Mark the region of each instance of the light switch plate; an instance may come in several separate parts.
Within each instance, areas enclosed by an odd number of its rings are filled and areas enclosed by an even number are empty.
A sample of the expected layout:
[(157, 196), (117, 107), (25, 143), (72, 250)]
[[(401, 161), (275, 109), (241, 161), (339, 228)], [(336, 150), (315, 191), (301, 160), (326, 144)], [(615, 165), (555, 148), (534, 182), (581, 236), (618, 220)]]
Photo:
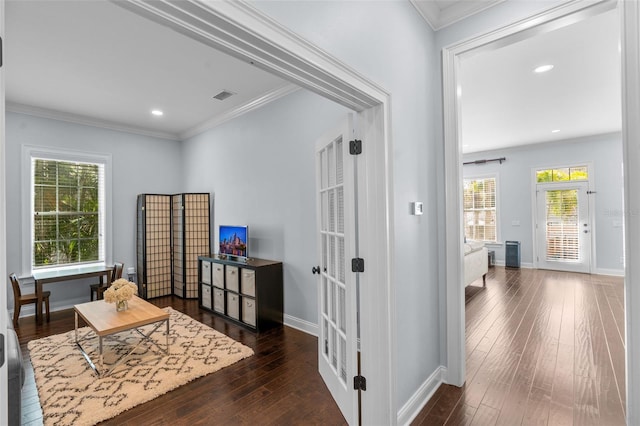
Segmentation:
[(421, 202), (412, 202), (411, 205), (411, 214), (414, 215), (422, 215), (423, 213), (423, 203)]

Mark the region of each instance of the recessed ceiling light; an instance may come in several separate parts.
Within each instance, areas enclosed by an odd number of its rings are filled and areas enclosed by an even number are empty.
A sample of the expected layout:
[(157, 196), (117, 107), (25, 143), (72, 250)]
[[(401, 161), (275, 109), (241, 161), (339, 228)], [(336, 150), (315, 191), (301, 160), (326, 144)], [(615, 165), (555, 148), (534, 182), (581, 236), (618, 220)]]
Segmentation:
[(560, 129), (555, 129), (550, 132), (555, 133), (561, 132), (560, 131)]
[(161, 116), (163, 115), (163, 111), (156, 109), (155, 109), (151, 111), (152, 115), (157, 116)]
[(554, 66), (550, 64), (546, 64), (548, 65), (542, 65), (535, 68), (534, 71), (536, 73), (544, 73), (549, 71), (554, 68)]

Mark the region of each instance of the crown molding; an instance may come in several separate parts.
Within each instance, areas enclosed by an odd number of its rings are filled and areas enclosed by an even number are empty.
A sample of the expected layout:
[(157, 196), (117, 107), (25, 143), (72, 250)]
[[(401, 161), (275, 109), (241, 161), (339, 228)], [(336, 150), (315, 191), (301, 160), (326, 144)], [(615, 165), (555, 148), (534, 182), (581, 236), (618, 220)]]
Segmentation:
[(44, 108), (14, 102), (6, 101), (6, 111), (61, 121), (111, 130), (170, 140), (175, 141), (179, 141), (179, 135), (166, 132), (155, 131), (108, 121), (86, 116)]
[(158, 0), (150, 2), (143, 0), (127, 0), (114, 3), (221, 51), (316, 93), (355, 111), (362, 111), (386, 101), (390, 95), (387, 91), (342, 62), (261, 12), (244, 0), (228, 1), (204, 0)]
[(431, 1), (419, 0), (410, 0), (410, 2), (421, 16), (426, 22), (432, 30), (437, 31), (440, 27), (440, 15), (441, 11), (435, 2)]
[(262, 107), (269, 103), (300, 90), (300, 87), (293, 84), (286, 85), (268, 92), (245, 103), (237, 106), (221, 114), (215, 116), (181, 133), (179, 137), (181, 141), (188, 139), (236, 118), (247, 113)]
[(456, 1), (444, 8), (440, 8), (436, 1), (432, 0), (410, 0), (411, 3), (434, 31), (437, 31), (475, 14), (485, 10), (498, 4), (506, 0), (483, 0), (479, 1), (461, 0)]

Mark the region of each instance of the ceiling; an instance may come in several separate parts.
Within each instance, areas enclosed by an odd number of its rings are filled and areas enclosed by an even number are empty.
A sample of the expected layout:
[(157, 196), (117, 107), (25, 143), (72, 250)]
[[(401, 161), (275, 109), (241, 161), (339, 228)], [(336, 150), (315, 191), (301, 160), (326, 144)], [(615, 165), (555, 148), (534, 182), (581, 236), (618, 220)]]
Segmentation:
[[(253, 108), (296, 90), (294, 86), (253, 66), (222, 53), (107, 1), (10, 1), (5, 2), (5, 49), (7, 110), (21, 112), (178, 140), (183, 140)], [(613, 11), (578, 23), (497, 49), (463, 58), (461, 69), (462, 141), (465, 153), (616, 131), (621, 129), (619, 36), (617, 13)], [(441, 28), (503, 0), (410, 0), (434, 28)], [(544, 63), (553, 63), (554, 69), (544, 74), (532, 73), (533, 68)], [(223, 102), (212, 98), (223, 90), (237, 93)], [(149, 112), (156, 108), (163, 110), (163, 117), (155, 117)]]
[[(211, 48), (107, 1), (6, 1), (5, 6), (5, 33), (6, 97), (8, 110), (29, 113), (178, 140), (186, 138), (218, 123), (221, 118), (233, 116), (234, 111), (243, 110), (291, 92), (296, 88), (281, 79)], [(234, 92), (234, 96), (222, 101), (212, 98), (223, 90)], [(151, 109), (161, 109), (164, 114), (161, 118), (151, 114)]]
[[(481, 53), (461, 60), (461, 84), (460, 88), (463, 152), (477, 152), (513, 146), (567, 139), (621, 130), (621, 79), (618, 12), (614, 10), (559, 29), (494, 50)], [(534, 73), (534, 68), (546, 64), (554, 65), (553, 69), (545, 73)]]
[(410, 1), (431, 27), (434, 30), (438, 30), (465, 18), (495, 5), (505, 0), (410, 0)]

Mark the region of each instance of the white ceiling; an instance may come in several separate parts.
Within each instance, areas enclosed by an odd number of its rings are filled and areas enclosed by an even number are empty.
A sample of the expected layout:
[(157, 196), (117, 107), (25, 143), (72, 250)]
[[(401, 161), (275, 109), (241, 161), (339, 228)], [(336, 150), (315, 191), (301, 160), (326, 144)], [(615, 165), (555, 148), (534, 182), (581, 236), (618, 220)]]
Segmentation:
[[(285, 81), (146, 19), (107, 1), (46, 1), (7, 1), (5, 9), (5, 49), (7, 109), (95, 124), (179, 140), (210, 127), (226, 114), (290, 92), (295, 89)], [(211, 98), (224, 89), (237, 94), (223, 101)], [(163, 110), (164, 116), (156, 117), (149, 114), (154, 107)]]
[[(7, 109), (180, 140), (198, 133), (238, 114), (297, 89), (285, 81), (106, 1), (10, 1), (5, 2), (5, 49)], [(617, 13), (613, 11), (549, 33), (463, 59), (461, 72), (463, 152), (473, 152), (621, 130), (620, 69)], [(498, 3), (503, 0), (410, 0), (420, 10), (430, 9), (432, 27), (439, 28)], [(547, 74), (533, 74), (533, 67), (550, 62), (556, 67)], [(222, 102), (211, 98), (224, 89), (238, 94)], [(166, 114), (160, 118), (150, 115), (152, 108), (161, 108)]]
[[(618, 12), (614, 10), (559, 29), (496, 50), (483, 52), (461, 60), (462, 152), (475, 152), (512, 146), (566, 139), (621, 130), (621, 92)], [(551, 64), (555, 67), (547, 73), (535, 74), (532, 69), (543, 64)], [(551, 130), (561, 130), (555, 134)]]

